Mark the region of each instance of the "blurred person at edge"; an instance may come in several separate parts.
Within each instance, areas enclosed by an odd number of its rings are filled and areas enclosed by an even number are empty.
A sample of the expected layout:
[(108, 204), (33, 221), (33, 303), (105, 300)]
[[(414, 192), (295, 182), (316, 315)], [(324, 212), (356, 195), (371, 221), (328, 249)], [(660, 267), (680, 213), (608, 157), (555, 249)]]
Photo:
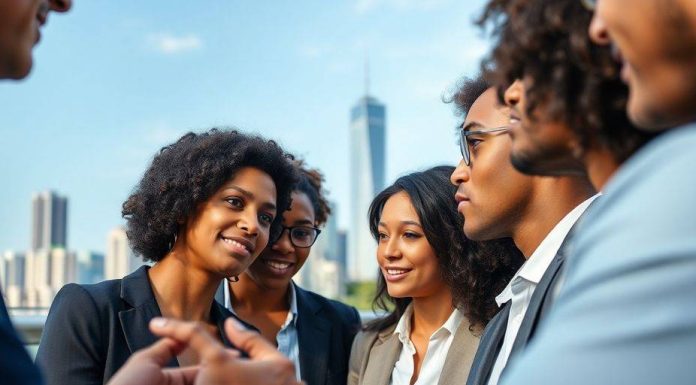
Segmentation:
[(238, 282), (224, 280), (216, 296), (217, 300), (242, 319), (256, 326), (267, 340), (275, 342), (279, 350), (294, 362), (297, 379), (302, 380), (308, 385), (345, 385), (351, 346), (354, 338), (361, 325), (359, 315), (356, 309), (303, 289), (291, 280), (304, 265), (320, 232), (319, 228), (325, 224), (331, 211), (322, 187), (323, 177), (319, 170), (306, 168), (302, 161), (294, 161), (301, 177), (292, 194), (292, 202), (289, 210), (283, 213), (282, 230), (278, 238), (272, 242), (239, 278)]
[(509, 238), (486, 242), (475, 242), (467, 239), (461, 229), (464, 221), (457, 211), (454, 199), (455, 187), (449, 183), (449, 176), (455, 167), (441, 166), (401, 177), (375, 197), (369, 209), (370, 230), (378, 243), (377, 258), (380, 269), (374, 305), (388, 313), (385, 317), (372, 321), (356, 336), (350, 359), (348, 384), (413, 385), (435, 384), (448, 385), (463, 384), (466, 380), (474, 353), (479, 343), (478, 336), (497, 309), (493, 296), (502, 289), (524, 259)]
[[(502, 380), (504, 384), (534, 383), (541, 384), (629, 383), (636, 384), (668, 383), (673, 384), (692, 384), (696, 379), (696, 370), (691, 359), (696, 349), (696, 303), (692, 294), (696, 289), (696, 180), (693, 167), (696, 162), (696, 63), (696, 2), (689, 0), (660, 1), (656, 0), (638, 0), (630, 2), (615, 0), (583, 0), (582, 5), (595, 12), (588, 29), (589, 37), (600, 46), (612, 46), (624, 81), (629, 87), (627, 113), (632, 122), (642, 130), (660, 134), (627, 159), (604, 187), (604, 196), (587, 218), (588, 225), (579, 229), (559, 295), (537, 335), (536, 342), (511, 363)], [(519, 9), (539, 7), (540, 1), (513, 1), (509, 2)], [(505, 24), (516, 9), (506, 8)], [(533, 29), (539, 24), (527, 19), (526, 28)]]
[[(33, 47), (38, 43), (40, 36), (40, 28), (47, 22), (50, 12), (67, 12), (72, 6), (72, 0), (1, 0), (0, 5), (0, 80), (9, 79), (23, 79), (29, 74), (33, 63), (32, 55)], [(42, 384), (41, 376), (24, 347), (23, 343), (14, 328), (5, 305), (2, 293), (0, 293), (0, 358), (0, 376), (3, 382), (11, 384)]]

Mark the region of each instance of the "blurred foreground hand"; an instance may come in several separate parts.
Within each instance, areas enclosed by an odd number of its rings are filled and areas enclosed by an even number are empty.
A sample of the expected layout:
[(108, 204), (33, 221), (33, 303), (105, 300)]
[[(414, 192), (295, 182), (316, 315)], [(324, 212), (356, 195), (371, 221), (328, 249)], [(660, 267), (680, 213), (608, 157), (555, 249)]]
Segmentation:
[[(248, 353), (249, 359), (241, 358), (238, 351), (226, 348), (197, 323), (160, 318), (150, 321), (150, 328), (153, 333), (164, 338), (154, 344), (133, 354), (126, 363), (107, 384), (112, 385), (133, 385), (137, 384), (158, 385), (232, 385), (236, 384), (251, 385), (299, 385), (296, 379), (293, 363), (279, 352), (258, 333), (247, 330), (232, 318), (228, 318), (225, 323), (225, 331), (229, 340), (236, 346)], [(201, 360), (198, 366), (180, 368), (164, 368), (167, 362), (188, 347), (196, 351)]]

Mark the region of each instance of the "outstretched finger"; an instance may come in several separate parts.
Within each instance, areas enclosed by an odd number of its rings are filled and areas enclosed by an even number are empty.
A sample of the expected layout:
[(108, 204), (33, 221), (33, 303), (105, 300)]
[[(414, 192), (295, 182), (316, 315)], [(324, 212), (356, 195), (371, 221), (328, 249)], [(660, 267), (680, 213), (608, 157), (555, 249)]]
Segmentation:
[(134, 354), (134, 359), (148, 359), (160, 366), (164, 366), (174, 357), (180, 353), (185, 349), (186, 345), (174, 339), (168, 338), (162, 338), (150, 346), (139, 351)]
[(201, 324), (194, 322), (179, 321), (171, 319), (161, 318), (154, 318), (150, 323), (150, 328), (153, 333), (159, 336), (168, 337), (185, 344), (198, 353), (202, 360), (208, 361), (225, 359), (229, 357), (226, 350), (214, 337), (209, 334)]
[(272, 357), (282, 356), (275, 347), (268, 342), (265, 338), (258, 333), (247, 329), (240, 323), (231, 317), (226, 319), (224, 326), (226, 334), (231, 343), (238, 348), (247, 353), (251, 359), (262, 359)]

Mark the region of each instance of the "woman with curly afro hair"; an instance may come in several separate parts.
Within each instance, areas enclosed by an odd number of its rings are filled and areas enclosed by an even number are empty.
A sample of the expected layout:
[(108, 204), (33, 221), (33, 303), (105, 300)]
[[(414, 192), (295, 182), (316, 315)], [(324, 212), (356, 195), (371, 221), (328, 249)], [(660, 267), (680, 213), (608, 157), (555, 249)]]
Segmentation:
[(474, 242), (467, 239), (463, 232), (463, 218), (458, 212), (454, 197), (457, 189), (449, 179), (455, 167), (440, 166), (421, 172), (413, 173), (402, 177), (375, 197), (369, 209), (369, 224), (371, 232), (378, 242), (377, 258), (380, 268), (374, 305), (389, 313), (385, 316), (367, 324), (366, 328), (356, 336), (350, 359), (348, 384), (454, 384), (465, 383), (479, 341), (478, 336), (497, 309), (494, 298), (522, 263), (523, 257), (509, 238), (486, 242)]
[(291, 280), (300, 270), (309, 256), (312, 246), (317, 239), (330, 214), (330, 207), (322, 188), (323, 176), (318, 170), (308, 168), (300, 161), (295, 161), (301, 177), (293, 192), (290, 210), (283, 212), (282, 231), (240, 277), (238, 282), (225, 282), (216, 297), (238, 316), (244, 320), (258, 327), (267, 340), (275, 342), (279, 350), (294, 362), (298, 379), (309, 385), (345, 385), (347, 376), (347, 366), (353, 339), (361, 324), (357, 309), (303, 289)]
[[(233, 314), (213, 300), (217, 288), (224, 278), (236, 279), (282, 230), (282, 214), (289, 206), (297, 174), (289, 156), (275, 142), (238, 132), (214, 129), (200, 134), (190, 133), (160, 150), (132, 194), (123, 205), (123, 215), (127, 222), (127, 233), (132, 249), (145, 260), (154, 262), (153, 267), (143, 266), (124, 278), (91, 285), (69, 284), (62, 288), (55, 298), (47, 319), (37, 357), (38, 364), (43, 368), (48, 384), (89, 384), (106, 383), (135, 350), (151, 345), (157, 339), (148, 329), (149, 320), (159, 316), (197, 322), (228, 346), (222, 322)], [(167, 364), (185, 366), (197, 363), (197, 357), (188, 349)]]

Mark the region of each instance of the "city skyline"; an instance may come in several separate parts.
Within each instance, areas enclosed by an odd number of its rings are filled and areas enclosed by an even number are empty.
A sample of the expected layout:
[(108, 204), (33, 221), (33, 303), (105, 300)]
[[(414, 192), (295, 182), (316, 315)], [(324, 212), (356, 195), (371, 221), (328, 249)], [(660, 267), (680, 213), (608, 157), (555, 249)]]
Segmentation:
[(214, 126), (235, 127), (271, 138), (325, 173), (329, 197), (338, 204), (338, 228), (350, 228), (349, 127), (346, 111), (363, 92), (364, 60), (369, 55), (371, 71), (370, 90), (389, 106), (389, 129), (386, 135), (386, 183), (409, 171), (443, 163), (455, 164), (458, 159), (453, 127), (458, 123), (450, 105), (442, 103), (441, 96), (463, 75), (473, 75), (488, 45), (471, 22), (480, 10), (480, 1), (470, 3), (442, 0), (397, 2), (365, 1), (282, 3), (273, 6), (239, 1), (183, 3), (164, 8), (154, 3), (77, 2), (68, 16), (52, 18), (36, 51), (36, 64), (31, 76), (20, 84), (0, 81), (0, 131), (5, 145), (0, 155), (0, 177), (11, 184), (0, 201), (0, 218), (11, 224), (0, 233), (0, 250), (26, 250), (30, 244), (31, 193), (52, 188), (71, 199), (67, 243), (72, 249), (104, 251), (105, 233), (122, 224), (121, 207), (156, 152), (188, 131), (201, 131)]

